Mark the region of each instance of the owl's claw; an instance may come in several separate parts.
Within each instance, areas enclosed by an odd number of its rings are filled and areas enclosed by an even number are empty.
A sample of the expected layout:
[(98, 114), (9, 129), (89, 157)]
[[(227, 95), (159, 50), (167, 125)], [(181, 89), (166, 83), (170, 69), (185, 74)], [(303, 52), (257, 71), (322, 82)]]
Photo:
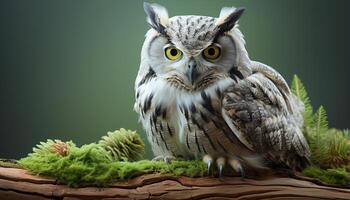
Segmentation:
[(177, 159), (173, 156), (157, 156), (151, 160), (154, 161), (164, 161), (164, 162), (169, 164), (174, 160), (175, 160)]
[(208, 171), (208, 175), (210, 175), (210, 173), (212, 161), (209, 161), (207, 165)]
[(207, 155), (206, 154), (203, 158), (203, 162), (207, 164), (208, 175), (210, 175), (211, 167), (213, 160), (211, 156)]
[(216, 161), (217, 166), (219, 170), (219, 178), (221, 179), (222, 177), (223, 169), (225, 165), (226, 161), (227, 160), (223, 157), (219, 157)]
[(157, 156), (153, 158), (152, 161), (164, 161), (164, 156)]
[(164, 162), (168, 163), (168, 164), (172, 162), (174, 160), (175, 160), (177, 159), (173, 156), (165, 156), (164, 158)]
[[(220, 157), (216, 159), (215, 158), (216, 165), (218, 169), (219, 173), (219, 178), (221, 179), (223, 174), (223, 170), (226, 162), (226, 159), (224, 157)], [(204, 157), (203, 155), (203, 162), (207, 164), (208, 171), (208, 175), (210, 175), (212, 164), (214, 161), (213, 157), (209, 155), (205, 155)]]
[(205, 155), (204, 157), (203, 155), (203, 162), (207, 164), (208, 171), (208, 175), (210, 175), (211, 169), (212, 164), (214, 161), (215, 160), (218, 171), (218, 175), (221, 180), (223, 176), (223, 172), (226, 162), (233, 168), (233, 170), (241, 175), (241, 176), (243, 180), (245, 176), (245, 172), (243, 167), (239, 159), (235, 157), (227, 160), (226, 159), (225, 157), (219, 157), (215, 159), (213, 159), (213, 157), (209, 155)]
[(230, 166), (238, 173), (241, 175), (242, 179), (245, 177), (245, 173), (243, 167), (238, 159), (235, 158), (231, 158), (229, 161)]
[(240, 170), (241, 179), (243, 180), (245, 177), (245, 173), (243, 167), (241, 167)]
[(223, 166), (219, 166), (219, 179), (222, 179), (222, 176)]

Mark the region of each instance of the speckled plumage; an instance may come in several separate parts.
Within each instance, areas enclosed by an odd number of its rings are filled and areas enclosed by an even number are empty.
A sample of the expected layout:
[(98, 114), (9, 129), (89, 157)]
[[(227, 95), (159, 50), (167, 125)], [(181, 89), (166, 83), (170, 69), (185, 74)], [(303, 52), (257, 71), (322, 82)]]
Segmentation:
[[(301, 169), (308, 164), (310, 153), (308, 145), (301, 131), (303, 121), (301, 113), (303, 109), (303, 105), (290, 91), (282, 76), (269, 66), (250, 60), (244, 45), (244, 40), (236, 22), (244, 10), (232, 8), (223, 8), (218, 18), (202, 16), (176, 16), (169, 19), (165, 8), (155, 4), (145, 4), (145, 10), (152, 28), (148, 31), (141, 54), (141, 62), (139, 72), (135, 84), (136, 99), (135, 106), (135, 111), (140, 114), (140, 120), (145, 130), (155, 156), (159, 158), (167, 158), (202, 159), (210, 166), (215, 161), (220, 170), (227, 162), (237, 171), (242, 171), (242, 165), (248, 165), (256, 168), (276, 165), (294, 169)], [(203, 59), (203, 50), (214, 44), (220, 47), (221, 56), (214, 60)], [(174, 46), (182, 52), (182, 57), (174, 61), (166, 59), (164, 55), (164, 49), (169, 46)], [(195, 62), (195, 68), (197, 76), (194, 82), (189, 80), (187, 75), (191, 63)]]

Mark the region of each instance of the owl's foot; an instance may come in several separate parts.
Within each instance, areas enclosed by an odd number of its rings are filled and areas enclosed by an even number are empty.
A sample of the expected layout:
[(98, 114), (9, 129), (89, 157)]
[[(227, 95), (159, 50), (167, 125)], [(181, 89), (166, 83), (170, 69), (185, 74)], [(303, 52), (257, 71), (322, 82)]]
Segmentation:
[(222, 176), (223, 170), (226, 163), (226, 159), (224, 157), (221, 157), (217, 158), (216, 162), (218, 170), (219, 170), (219, 177), (221, 180)]
[[(232, 168), (235, 171), (240, 174), (243, 179), (245, 176), (244, 170), (242, 165), (238, 159), (234, 158), (230, 158), (227, 162)], [(224, 157), (219, 157), (215, 160), (219, 174), (219, 178), (221, 178), (223, 174), (223, 170), (226, 164), (226, 158)], [(214, 161), (213, 157), (209, 155), (205, 155), (203, 158), (203, 162), (207, 164), (208, 171), (208, 175), (210, 175), (212, 164)]]
[(228, 161), (230, 165), (234, 170), (235, 171), (240, 174), (242, 179), (245, 177), (245, 173), (242, 165), (238, 159), (232, 158)]
[[(223, 157), (217, 157), (215, 161), (218, 169), (219, 171), (219, 176), (221, 179), (223, 171), (223, 170), (225, 166), (226, 162), (226, 159)], [(208, 175), (210, 175), (212, 165), (214, 161), (213, 157), (209, 155), (205, 155), (203, 158), (203, 162), (207, 164), (208, 171)]]
[(176, 157), (172, 156), (157, 156), (151, 160), (156, 161), (163, 161), (169, 164), (170, 163), (174, 160), (176, 160)]
[(208, 175), (210, 175), (212, 163), (213, 162), (213, 158), (209, 155), (205, 155), (203, 158), (203, 162), (207, 164), (207, 171)]

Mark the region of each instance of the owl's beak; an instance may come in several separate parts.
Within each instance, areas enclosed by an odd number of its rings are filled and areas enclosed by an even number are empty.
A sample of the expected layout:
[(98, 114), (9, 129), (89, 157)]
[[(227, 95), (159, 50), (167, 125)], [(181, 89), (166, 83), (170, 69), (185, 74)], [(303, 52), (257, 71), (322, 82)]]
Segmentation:
[(196, 61), (192, 58), (189, 62), (188, 67), (186, 74), (187, 77), (189, 81), (189, 83), (190, 81), (193, 86), (194, 84), (194, 83), (198, 77), (197, 65)]

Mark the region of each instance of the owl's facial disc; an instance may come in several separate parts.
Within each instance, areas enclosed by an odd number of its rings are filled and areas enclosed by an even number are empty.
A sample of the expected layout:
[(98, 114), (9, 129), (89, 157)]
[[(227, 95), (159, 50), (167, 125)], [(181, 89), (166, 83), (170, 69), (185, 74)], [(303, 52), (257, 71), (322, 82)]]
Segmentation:
[(159, 35), (152, 39), (147, 49), (147, 58), (149, 65), (159, 78), (166, 80), (171, 85), (180, 89), (190, 90), (192, 91), (205, 89), (217, 81), (227, 77), (230, 70), (235, 64), (236, 58), (236, 49), (234, 41), (231, 37), (226, 35), (218, 37), (214, 42), (208, 44), (205, 48), (197, 50), (195, 55), (193, 49), (185, 49), (181, 46), (172, 43), (168, 38)]
[(239, 9), (234, 10), (230, 8), (228, 13), (220, 14), (219, 18), (200, 16), (175, 16), (169, 19), (164, 12), (157, 12), (158, 7), (150, 6), (146, 6), (145, 10), (148, 15), (148, 21), (152, 28), (148, 35), (148, 45), (146, 46), (148, 66), (154, 71), (158, 78), (165, 80), (171, 85), (177, 88), (191, 91), (204, 89), (215, 83), (221, 79), (227, 78), (231, 69), (236, 66), (237, 56), (235, 41), (230, 34), (224, 34), (232, 28), (243, 11)]

